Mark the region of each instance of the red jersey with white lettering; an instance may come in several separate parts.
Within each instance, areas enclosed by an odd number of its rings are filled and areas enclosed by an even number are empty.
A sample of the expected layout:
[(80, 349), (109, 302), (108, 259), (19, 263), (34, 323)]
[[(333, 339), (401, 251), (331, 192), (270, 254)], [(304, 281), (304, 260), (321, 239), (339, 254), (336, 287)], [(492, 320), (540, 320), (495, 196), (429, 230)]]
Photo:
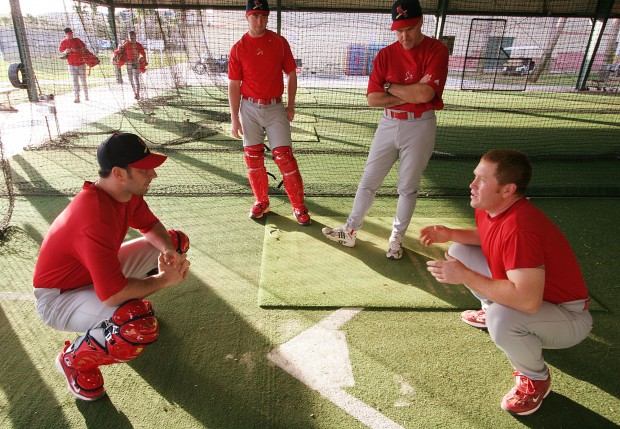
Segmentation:
[(426, 83), (435, 89), (436, 95), (430, 102), (417, 104), (407, 103), (393, 107), (393, 109), (406, 111), (420, 114), (429, 110), (439, 110), (443, 109), (442, 93), (447, 80), (449, 53), (448, 48), (440, 41), (425, 36), (421, 43), (409, 50), (404, 49), (401, 43), (397, 41), (380, 50), (373, 62), (373, 68), (368, 85), (367, 94), (374, 92), (384, 92), (383, 85), (388, 82), (404, 85), (418, 83), (425, 75), (430, 74), (432, 78)]
[(127, 285), (128, 281), (123, 274), (118, 256), (118, 252), (129, 228), (135, 228), (145, 233), (160, 221), (151, 211), (142, 196), (135, 195), (127, 202), (119, 202), (104, 191), (89, 182), (85, 182), (82, 189), (60, 215), (53, 222), (41, 246), (33, 277), (34, 288), (57, 288), (63, 290), (68, 290), (92, 284), (99, 299), (103, 301), (119, 292)]
[(544, 267), (545, 277), (543, 300), (556, 304), (588, 298), (588, 292), (577, 260), (568, 241), (558, 227), (539, 209), (526, 198), (522, 198), (504, 212), (492, 218), (484, 210), (476, 209), (475, 216), (483, 253), (488, 262), (493, 279), (507, 279), (506, 272), (514, 269)]
[(296, 64), (289, 45), (285, 38), (267, 29), (263, 36), (255, 38), (246, 33), (231, 49), (229, 57), (228, 76), (229, 80), (241, 81), (241, 96), (248, 97), (266, 99), (281, 97), (284, 90), (283, 73), (288, 74), (296, 70)]

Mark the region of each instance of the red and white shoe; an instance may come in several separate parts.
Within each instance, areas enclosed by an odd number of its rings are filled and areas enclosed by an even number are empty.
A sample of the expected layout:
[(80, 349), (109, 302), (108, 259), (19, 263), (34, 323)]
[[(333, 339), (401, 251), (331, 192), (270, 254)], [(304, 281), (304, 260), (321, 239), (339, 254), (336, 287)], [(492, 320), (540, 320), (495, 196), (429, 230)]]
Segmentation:
[(304, 205), (300, 208), (295, 208), (294, 210), (294, 214), (296, 218), (298, 223), (303, 226), (307, 226), (311, 224), (311, 219), (307, 209)]
[(539, 409), (542, 403), (543, 399), (547, 397), (551, 390), (551, 384), (550, 375), (549, 373), (546, 380), (532, 380), (516, 370), (514, 373), (516, 385), (505, 395), (501, 403), (501, 408), (511, 414), (524, 416), (532, 414)]
[(250, 213), (250, 218), (258, 219), (262, 218), (264, 214), (269, 212), (269, 202), (257, 202), (259, 201), (255, 202), (251, 208)]
[(487, 329), (486, 322), (485, 310), (480, 310), (466, 310), (461, 313), (461, 320), (471, 326), (481, 329)]
[(94, 401), (103, 397), (106, 393), (103, 386), (104, 382), (102, 374), (98, 367), (87, 370), (77, 370), (70, 366), (67, 359), (65, 358), (66, 352), (71, 343), (66, 341), (65, 346), (56, 359), (55, 364), (59, 371), (63, 373), (67, 382), (68, 389), (71, 394), (77, 398), (86, 401)]

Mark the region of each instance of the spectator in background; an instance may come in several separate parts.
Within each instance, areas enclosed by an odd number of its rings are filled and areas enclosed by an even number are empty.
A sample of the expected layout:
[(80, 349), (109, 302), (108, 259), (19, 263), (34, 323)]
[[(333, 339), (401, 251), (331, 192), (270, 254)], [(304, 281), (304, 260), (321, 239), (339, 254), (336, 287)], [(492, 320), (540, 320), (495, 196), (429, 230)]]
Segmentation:
[(88, 92), (88, 88), (86, 78), (86, 63), (85, 56), (88, 51), (85, 44), (81, 39), (74, 37), (72, 29), (68, 27), (64, 29), (65, 37), (61, 42), (59, 46), (59, 51), (64, 55), (61, 57), (67, 60), (69, 73), (72, 79), (74, 91), (74, 103), (80, 103), (80, 82), (81, 82), (85, 100), (89, 101)]
[(134, 93), (134, 97), (136, 100), (140, 100), (140, 74), (145, 72), (148, 64), (145, 50), (142, 44), (136, 41), (136, 34), (133, 30), (128, 33), (129, 39), (123, 41), (119, 47), (114, 53), (114, 61), (119, 68), (126, 64), (128, 77)]

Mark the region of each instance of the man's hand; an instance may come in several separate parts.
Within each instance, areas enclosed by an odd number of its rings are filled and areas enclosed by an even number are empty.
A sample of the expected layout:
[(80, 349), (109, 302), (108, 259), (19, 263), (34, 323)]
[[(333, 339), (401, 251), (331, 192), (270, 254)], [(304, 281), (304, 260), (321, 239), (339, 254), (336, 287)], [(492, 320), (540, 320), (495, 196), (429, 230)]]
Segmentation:
[(293, 106), (289, 105), (286, 108), (288, 120), (290, 122), (292, 122), (294, 118), (295, 114), (295, 109)]
[(186, 254), (179, 254), (175, 252), (168, 252), (161, 253), (158, 259), (158, 266), (159, 274), (165, 281), (167, 286), (175, 285), (186, 279), (189, 271), (190, 261), (186, 259)]
[(242, 126), (239, 118), (238, 115), (231, 115), (231, 132), (232, 136), (238, 139), (242, 139), (243, 131)]
[(451, 241), (450, 236), (450, 228), (440, 225), (434, 225), (423, 228), (420, 232), (420, 240), (423, 245), (429, 246), (435, 243), (443, 243)]
[(445, 253), (446, 261), (441, 261), (435, 260), (427, 261), (427, 269), (438, 282), (452, 284), (463, 284), (465, 274), (469, 269), (458, 260)]

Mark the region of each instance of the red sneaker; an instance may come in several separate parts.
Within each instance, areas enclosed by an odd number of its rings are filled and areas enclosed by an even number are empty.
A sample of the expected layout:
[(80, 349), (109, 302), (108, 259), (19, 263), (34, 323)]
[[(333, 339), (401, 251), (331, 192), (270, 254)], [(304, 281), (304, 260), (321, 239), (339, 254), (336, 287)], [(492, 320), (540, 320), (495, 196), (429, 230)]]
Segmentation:
[(469, 325), (481, 329), (487, 329), (486, 323), (485, 310), (467, 310), (462, 312), (460, 317), (462, 321), (463, 321)]
[(306, 226), (311, 224), (311, 219), (305, 206), (302, 206), (304, 207), (294, 209), (294, 214), (296, 218), (298, 223), (303, 226)]
[(94, 401), (106, 395), (103, 385), (104, 383), (102, 374), (97, 366), (89, 370), (77, 370), (70, 366), (65, 358), (66, 352), (70, 345), (70, 341), (66, 341), (65, 346), (56, 359), (55, 364), (59, 371), (63, 373), (67, 382), (68, 389), (72, 395), (79, 399), (86, 401)]
[(511, 414), (524, 416), (532, 414), (539, 409), (542, 403), (543, 399), (547, 397), (551, 390), (551, 382), (549, 373), (546, 380), (532, 380), (517, 371), (514, 372), (516, 385), (505, 395), (501, 403), (501, 408)]
[(269, 202), (257, 202), (259, 201), (255, 202), (251, 208), (250, 213), (250, 218), (258, 219), (262, 218), (264, 214), (269, 212)]

